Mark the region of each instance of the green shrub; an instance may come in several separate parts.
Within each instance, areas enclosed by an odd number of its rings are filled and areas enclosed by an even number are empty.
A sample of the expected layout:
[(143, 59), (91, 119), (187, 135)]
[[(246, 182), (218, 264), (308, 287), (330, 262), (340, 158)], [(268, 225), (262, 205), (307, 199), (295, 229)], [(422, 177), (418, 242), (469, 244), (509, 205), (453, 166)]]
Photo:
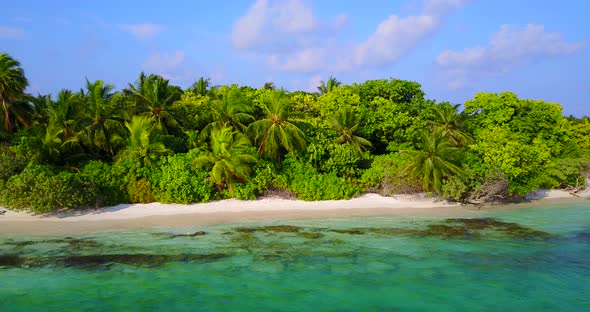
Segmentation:
[(154, 196), (157, 201), (165, 203), (183, 203), (206, 202), (210, 200), (212, 195), (213, 183), (207, 179), (208, 173), (207, 171), (192, 168), (191, 161), (199, 152), (195, 150), (185, 154), (177, 154), (162, 158), (151, 174), (150, 179), (153, 183)]
[(150, 181), (146, 178), (130, 181), (127, 185), (127, 194), (131, 203), (150, 203), (155, 201), (154, 197), (152, 193), (152, 187)]
[(452, 176), (447, 179), (443, 181), (442, 187), (443, 197), (448, 199), (452, 199), (456, 201), (463, 199), (468, 190), (468, 186), (466, 185), (464, 180), (460, 177), (456, 176)]
[(371, 165), (371, 167), (363, 172), (360, 179), (361, 184), (367, 187), (376, 188), (386, 195), (402, 194), (407, 193), (414, 193), (421, 190), (420, 181), (413, 177), (404, 169), (406, 166), (409, 160), (407, 156), (396, 153), (390, 153), (390, 154), (375, 156)]
[(97, 192), (97, 206), (113, 206), (121, 203), (125, 203), (129, 201), (125, 185), (125, 178), (121, 170), (116, 170), (110, 165), (99, 160), (93, 160), (84, 165), (81, 169), (82, 175), (86, 177), (95, 185)]
[(26, 168), (19, 174), (12, 176), (6, 183), (0, 193), (0, 203), (7, 208), (20, 209), (29, 209), (35, 212), (40, 213), (50, 212), (61, 209), (73, 209), (94, 206), (96, 202), (96, 189), (93, 183), (86, 177), (78, 173), (74, 173), (65, 171), (56, 174), (47, 166), (32, 165)]
[(0, 145), (0, 180), (5, 181), (9, 179), (12, 176), (21, 172), (25, 168), (26, 164), (23, 160), (18, 158), (16, 153), (13, 148), (7, 145)]
[(293, 158), (287, 158), (283, 163), (283, 173), (288, 184), (288, 189), (296, 195), (299, 199), (311, 201), (314, 200), (325, 200), (348, 199), (352, 197), (357, 196), (364, 192), (361, 187), (348, 183), (334, 173), (318, 173), (310, 164), (301, 162)]

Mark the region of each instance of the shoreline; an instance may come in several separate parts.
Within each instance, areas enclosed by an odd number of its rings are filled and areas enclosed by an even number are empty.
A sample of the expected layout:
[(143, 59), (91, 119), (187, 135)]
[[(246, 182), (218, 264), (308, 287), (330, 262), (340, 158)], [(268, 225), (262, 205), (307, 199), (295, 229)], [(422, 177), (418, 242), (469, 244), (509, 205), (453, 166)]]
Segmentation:
[(539, 204), (573, 202), (589, 198), (590, 194), (586, 193), (579, 197), (574, 196), (565, 191), (552, 190), (541, 192), (526, 202), (500, 205), (488, 204), (480, 206), (464, 205), (437, 200), (420, 195), (403, 195), (392, 197), (386, 197), (376, 194), (367, 194), (348, 200), (310, 201), (292, 200), (270, 197), (253, 200), (245, 200), (230, 199), (198, 204), (163, 204), (159, 203), (139, 204), (121, 204), (116, 206), (43, 215), (35, 215), (25, 212), (7, 210), (0, 218), (0, 235), (47, 235), (80, 234), (119, 230), (148, 229), (162, 227), (184, 227), (269, 221), (277, 222), (298, 219), (347, 218), (351, 217), (392, 216), (440, 217), (451, 216), (476, 216), (491, 210), (527, 208)]

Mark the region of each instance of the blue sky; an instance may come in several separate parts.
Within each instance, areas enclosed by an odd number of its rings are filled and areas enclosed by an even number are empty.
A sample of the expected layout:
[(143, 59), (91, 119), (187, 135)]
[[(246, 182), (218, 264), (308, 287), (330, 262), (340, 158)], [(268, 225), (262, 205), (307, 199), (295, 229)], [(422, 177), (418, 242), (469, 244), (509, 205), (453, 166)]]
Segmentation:
[(370, 79), (395, 77), (420, 82), (429, 98), (461, 104), (478, 92), (513, 91), (523, 98), (539, 99), (560, 103), (566, 114), (590, 115), (590, 88), (587, 77), (590, 70), (590, 23), (585, 15), (590, 9), (588, 1), (430, 0), (364, 0), (257, 0), (207, 1), (22, 1), (3, 2), (3, 17), (0, 21), (0, 52), (7, 52), (20, 61), (30, 82), (29, 93), (55, 93), (63, 88), (77, 90), (83, 87), (85, 79), (102, 79), (120, 88), (137, 79), (140, 71), (161, 74), (184, 88), (201, 76), (210, 77), (215, 84), (235, 83), (260, 87), (268, 80), (289, 90), (313, 90), (321, 80), (332, 75), (344, 83), (360, 82)]

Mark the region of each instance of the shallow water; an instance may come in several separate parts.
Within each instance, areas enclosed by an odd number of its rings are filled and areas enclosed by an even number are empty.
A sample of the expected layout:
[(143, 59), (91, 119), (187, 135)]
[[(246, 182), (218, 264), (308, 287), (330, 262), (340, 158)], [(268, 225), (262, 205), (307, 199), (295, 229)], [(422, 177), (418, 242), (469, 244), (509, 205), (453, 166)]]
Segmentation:
[(478, 219), (406, 217), (373, 217), (255, 223), (192, 228), (164, 228), (151, 230), (102, 233), (73, 237), (0, 237), (0, 311), (199, 311), (248, 310), (397, 311), (590, 311), (590, 201), (582, 202), (486, 213)]

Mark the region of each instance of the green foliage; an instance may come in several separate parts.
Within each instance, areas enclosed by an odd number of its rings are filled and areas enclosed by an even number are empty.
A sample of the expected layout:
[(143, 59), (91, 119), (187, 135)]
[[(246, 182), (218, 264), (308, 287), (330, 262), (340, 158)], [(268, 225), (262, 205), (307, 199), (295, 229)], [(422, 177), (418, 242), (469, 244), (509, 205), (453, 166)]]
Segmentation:
[(17, 101), (24, 96), (24, 91), (28, 85), (28, 81), (24, 74), (24, 70), (20, 67), (20, 63), (9, 55), (5, 53), (0, 53), (0, 118), (2, 118), (2, 127), (10, 132), (12, 132), (16, 124), (25, 125), (29, 125), (23, 110), (25, 110), (23, 105)]
[(301, 162), (293, 158), (287, 158), (283, 164), (283, 173), (288, 181), (288, 189), (296, 195), (298, 199), (310, 201), (315, 200), (323, 200), (346, 199), (357, 196), (364, 192), (361, 187), (348, 183), (334, 173), (319, 173), (309, 164)]
[[(110, 85), (100, 80), (86, 83), (86, 88), (77, 92), (62, 90), (54, 101), (50, 95), (29, 95), (24, 93), (27, 82), (19, 63), (6, 54), (0, 54), (0, 141), (10, 145), (0, 147), (0, 194), (9, 207), (33, 207), (37, 212), (91, 205), (112, 205), (122, 202), (196, 202), (229, 197), (251, 199), (274, 190), (293, 192), (306, 200), (348, 198), (363, 191), (358, 185), (390, 194), (432, 190), (448, 198), (476, 201), (525, 194), (537, 188), (581, 187), (590, 170), (590, 122), (588, 118), (563, 117), (561, 105), (540, 101), (520, 99), (513, 93), (481, 93), (465, 103), (463, 112), (455, 105), (427, 100), (419, 83), (396, 79), (371, 80), (350, 86), (342, 85), (333, 76), (319, 87), (320, 93), (287, 92), (269, 83), (262, 88), (235, 85), (211, 87), (209, 80), (202, 77), (185, 92), (161, 76), (141, 74), (137, 82), (118, 92)], [(266, 159), (257, 160), (256, 149)], [(437, 134), (423, 136), (425, 130)]]
[(89, 162), (80, 168), (80, 173), (95, 185), (97, 194), (97, 206), (113, 206), (121, 203), (125, 203), (129, 201), (127, 193), (124, 174), (120, 168), (114, 168), (109, 164), (99, 160), (94, 160)]
[(335, 173), (337, 176), (347, 178), (353, 178), (358, 177), (360, 172), (359, 165), (361, 161), (364, 158), (362, 153), (351, 145), (346, 145), (332, 144), (329, 149), (329, 157), (322, 163), (320, 167), (323, 172)]
[(433, 191), (442, 195), (442, 184), (444, 180), (454, 175), (460, 175), (463, 173), (460, 167), (456, 165), (460, 151), (450, 143), (449, 139), (444, 131), (439, 130), (432, 133), (422, 132), (422, 142), (418, 145), (419, 149), (405, 151), (413, 158), (406, 169), (413, 176), (420, 178), (422, 181), (422, 188), (426, 191)]
[(342, 108), (334, 115), (329, 118), (331, 122), (332, 129), (334, 129), (339, 135), (335, 142), (338, 144), (346, 144), (351, 146), (360, 151), (372, 147), (371, 142), (364, 138), (357, 135), (360, 125), (360, 116), (350, 108)]
[(571, 128), (572, 136), (579, 146), (585, 153), (590, 154), (590, 119), (586, 116), (581, 122), (574, 124)]
[(6, 183), (0, 194), (0, 204), (6, 207), (14, 209), (30, 209), (35, 212), (40, 213), (44, 213), (64, 209), (70, 209), (94, 206), (96, 202), (96, 189), (93, 183), (87, 178), (80, 174), (63, 171), (55, 175), (49, 167), (36, 165), (27, 167), (19, 174), (12, 176)]
[(0, 144), (0, 180), (5, 181), (12, 176), (21, 172), (25, 167), (26, 163), (23, 159), (19, 158), (17, 154), (11, 146)]
[(442, 196), (448, 199), (452, 199), (456, 201), (460, 201), (462, 199), (469, 189), (464, 180), (459, 176), (452, 176), (447, 179), (443, 181), (442, 188)]
[(384, 155), (374, 156), (370, 168), (364, 170), (360, 179), (361, 185), (378, 190), (385, 195), (392, 195), (408, 193), (415, 193), (421, 190), (421, 185), (419, 180), (411, 175), (405, 169), (412, 159), (406, 154), (394, 153)]
[(263, 110), (265, 118), (256, 121), (251, 124), (248, 129), (254, 139), (255, 144), (257, 144), (260, 155), (277, 160), (283, 151), (290, 152), (302, 149), (306, 146), (305, 136), (301, 129), (290, 119), (291, 103), (286, 95), (283, 91), (273, 91), (267, 96)]
[(164, 203), (185, 203), (206, 202), (210, 200), (212, 195), (213, 183), (207, 179), (208, 171), (197, 169), (193, 169), (191, 164), (193, 159), (199, 156), (199, 150), (194, 150), (186, 154), (177, 154), (163, 158), (158, 163), (151, 175), (151, 180), (153, 183), (153, 192), (156, 201)]
[[(315, 105), (318, 107), (320, 117), (327, 118), (334, 115), (342, 109), (346, 109), (351, 111), (357, 113), (360, 105), (360, 96), (356, 93), (355, 93), (354, 89), (348, 86), (344, 86), (334, 90), (330, 92), (326, 93), (319, 97)], [(329, 121), (326, 121), (326, 125), (329, 125)]]
[(317, 87), (317, 88), (321, 95), (326, 94), (332, 92), (338, 88), (341, 84), (342, 83), (335, 78), (336, 77), (330, 76), (328, 80), (325, 83), (322, 79), (320, 82), (320, 86)]
[(167, 133), (171, 130), (179, 127), (179, 124), (172, 109), (172, 104), (176, 101), (180, 99), (182, 91), (179, 87), (169, 85), (169, 81), (158, 75), (153, 75), (146, 76), (142, 71), (136, 85), (129, 84), (127, 91), (134, 102), (136, 111), (145, 116), (162, 132)]
[(126, 141), (126, 146), (117, 156), (117, 162), (128, 160), (136, 161), (146, 165), (151, 164), (159, 156), (167, 154), (171, 152), (154, 134), (154, 125), (149, 117), (141, 116), (134, 116), (130, 123), (126, 122), (125, 125), (129, 133), (129, 135)]
[(156, 201), (153, 195), (151, 182), (146, 178), (140, 178), (142, 179), (132, 180), (128, 182), (127, 188), (127, 192), (129, 199), (131, 203), (150, 203)]
[(214, 129), (211, 134), (210, 144), (208, 153), (194, 158), (193, 165), (198, 168), (206, 168), (210, 170), (209, 175), (210, 179), (214, 182), (220, 191), (226, 186), (228, 187), (230, 192), (233, 192), (234, 182), (245, 182), (249, 180), (251, 171), (250, 165), (256, 163), (257, 159), (251, 147), (250, 142), (246, 136), (238, 132), (234, 132), (232, 128), (225, 127), (220, 129)]
[(536, 101), (518, 99), (513, 93), (505, 92), (500, 94), (486, 93), (479, 94), (465, 104), (465, 111), (471, 114), (469, 123), (477, 143), (470, 147), (481, 156), (484, 164), (490, 173), (499, 169), (509, 181), (509, 190), (511, 195), (524, 195), (536, 189), (546, 186), (554, 186), (558, 180), (548, 179), (546, 172), (558, 157), (571, 150), (571, 140), (568, 136), (570, 124), (562, 115), (561, 108), (558, 104)]

